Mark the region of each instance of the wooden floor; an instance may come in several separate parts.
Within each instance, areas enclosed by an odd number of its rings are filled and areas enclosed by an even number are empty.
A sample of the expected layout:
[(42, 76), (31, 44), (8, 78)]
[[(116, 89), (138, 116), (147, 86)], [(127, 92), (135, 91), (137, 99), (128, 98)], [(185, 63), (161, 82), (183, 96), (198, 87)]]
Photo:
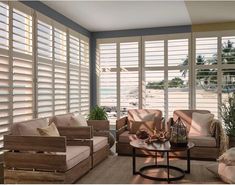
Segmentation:
[[(111, 156), (93, 169), (86, 175), (84, 177), (77, 181), (77, 183), (82, 184), (130, 184), (134, 183), (138, 184), (141, 183), (145, 184), (160, 183), (167, 183), (163, 182), (148, 180), (138, 175), (132, 175), (132, 158), (130, 157), (112, 155), (114, 156)], [(183, 179), (172, 183), (191, 183), (198, 184), (196, 183), (205, 184), (215, 183), (217, 184), (224, 183), (217, 178), (205, 168), (208, 165), (216, 162), (210, 161), (199, 161), (191, 160), (191, 173), (186, 175)], [(149, 163), (153, 163), (153, 158), (145, 158), (141, 157), (137, 159), (137, 168), (138, 168)], [(186, 161), (178, 159), (171, 159), (170, 164), (176, 166), (181, 167), (186, 169)], [(165, 176), (166, 174), (164, 170), (153, 172), (162, 175), (160, 176)], [(161, 164), (165, 163), (165, 159), (161, 158), (163, 159), (158, 159), (159, 163)], [(170, 175), (174, 175), (173, 170)], [(154, 171), (150, 171), (147, 173), (151, 173)]]

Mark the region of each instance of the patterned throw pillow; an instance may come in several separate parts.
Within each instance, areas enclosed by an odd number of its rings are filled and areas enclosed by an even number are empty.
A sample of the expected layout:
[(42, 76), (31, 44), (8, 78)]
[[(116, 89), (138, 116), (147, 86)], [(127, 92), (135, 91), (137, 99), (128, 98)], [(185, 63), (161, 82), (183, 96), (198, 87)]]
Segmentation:
[(43, 136), (60, 136), (60, 135), (57, 128), (53, 122), (51, 124), (46, 127), (38, 128), (37, 129), (40, 135)]

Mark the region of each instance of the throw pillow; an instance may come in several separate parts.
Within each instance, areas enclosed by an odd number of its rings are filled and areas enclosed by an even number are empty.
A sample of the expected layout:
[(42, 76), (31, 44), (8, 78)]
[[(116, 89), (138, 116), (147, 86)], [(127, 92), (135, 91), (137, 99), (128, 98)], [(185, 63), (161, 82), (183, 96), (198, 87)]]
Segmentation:
[(147, 113), (143, 113), (141, 114), (133, 114), (133, 119), (134, 120), (129, 122), (130, 124), (129, 125), (131, 131), (133, 121), (148, 121), (155, 121), (155, 113), (150, 113), (152, 114)]
[(140, 114), (133, 114), (133, 117), (134, 121), (154, 121), (155, 117), (155, 113), (150, 114), (144, 113)]
[(218, 173), (220, 177), (223, 181), (227, 183), (234, 184), (235, 182), (235, 166), (227, 166), (225, 163), (221, 162), (220, 162), (218, 166)]
[(229, 166), (235, 166), (235, 147), (234, 147), (232, 148), (231, 148), (228, 150), (218, 158), (218, 161), (224, 163)]
[(211, 136), (210, 131), (210, 125), (214, 117), (214, 115), (209, 113), (210, 114), (203, 114), (195, 112), (193, 112), (192, 116), (192, 120), (189, 132), (189, 135), (194, 136)]
[(70, 121), (73, 121), (71, 122), (70, 122), (70, 126), (74, 126), (72, 125), (79, 126), (88, 126), (87, 123), (87, 122), (84, 116), (80, 115), (73, 115), (75, 116), (71, 116)]
[(38, 128), (37, 129), (40, 135), (43, 136), (60, 136), (60, 135), (57, 128), (53, 122), (51, 124), (46, 127)]
[(153, 132), (153, 130), (156, 126), (156, 122), (152, 121), (130, 121), (132, 122), (132, 126), (130, 130), (130, 134), (135, 134), (138, 132), (136, 131), (143, 130), (141, 129), (148, 131), (151, 135)]

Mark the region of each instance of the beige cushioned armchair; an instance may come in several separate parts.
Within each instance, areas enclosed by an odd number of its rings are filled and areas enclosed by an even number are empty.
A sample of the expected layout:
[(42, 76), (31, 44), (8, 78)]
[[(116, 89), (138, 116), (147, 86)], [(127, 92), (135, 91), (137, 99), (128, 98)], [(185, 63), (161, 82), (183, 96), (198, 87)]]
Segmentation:
[[(117, 120), (116, 123), (116, 151), (118, 154), (119, 155), (130, 155), (132, 154), (132, 150), (130, 144), (129, 144), (131, 140), (136, 139), (136, 138), (135, 134), (130, 134), (131, 121), (134, 121), (134, 117), (141, 117), (141, 115), (145, 114), (155, 114), (156, 128), (159, 129), (163, 128), (162, 119), (162, 113), (160, 110), (154, 109), (130, 109), (132, 110), (128, 110), (128, 115), (124, 117)], [(145, 151), (138, 150), (136, 151), (137, 155), (153, 155)]]
[[(221, 152), (222, 154), (223, 150), (223, 143), (222, 139), (223, 135), (223, 130), (221, 124), (219, 120), (213, 119), (213, 121), (215, 128), (211, 136), (194, 136), (188, 135), (188, 140), (194, 143), (195, 147), (191, 150), (191, 156), (192, 158), (201, 159), (210, 159), (214, 160), (218, 158)], [(192, 122), (192, 114), (195, 112), (203, 114), (211, 113), (207, 110), (175, 110), (173, 114), (173, 120), (175, 121), (180, 117), (182, 121), (186, 126), (189, 130)], [(171, 153), (172, 156), (183, 157), (187, 156), (185, 152), (178, 152), (174, 153)], [(166, 128), (170, 129), (170, 124), (172, 124), (168, 122), (168, 127)]]

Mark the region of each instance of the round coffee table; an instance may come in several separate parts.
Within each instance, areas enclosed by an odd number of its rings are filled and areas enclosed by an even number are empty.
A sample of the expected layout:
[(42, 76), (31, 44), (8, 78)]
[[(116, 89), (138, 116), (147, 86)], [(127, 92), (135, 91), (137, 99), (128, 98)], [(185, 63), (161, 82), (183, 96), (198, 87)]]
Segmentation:
[[(182, 179), (185, 175), (185, 173), (190, 173), (190, 149), (194, 147), (194, 144), (190, 141), (186, 147), (171, 147), (170, 142), (168, 141), (164, 143), (154, 143), (150, 144), (144, 143), (139, 140), (134, 140), (130, 142), (130, 146), (131, 144), (133, 151), (132, 149), (133, 167), (133, 175), (138, 174), (145, 178), (152, 179), (150, 180), (168, 181), (168, 182), (177, 180)], [(154, 165), (148, 165), (143, 167), (138, 170), (140, 171), (136, 171), (136, 149), (139, 149), (153, 152), (157, 153), (158, 152), (165, 152), (167, 155), (167, 164), (165, 165), (158, 165), (157, 162), (157, 154), (156, 156)], [(187, 153), (187, 170), (184, 170), (178, 167), (172, 166), (169, 163), (169, 152), (179, 152), (181, 151), (186, 151)], [(162, 177), (151, 176), (144, 173), (147, 170), (155, 169), (159, 169), (160, 168), (167, 169), (167, 177), (168, 178)], [(180, 174), (179, 176), (171, 177), (170, 176), (170, 169), (179, 172)]]

